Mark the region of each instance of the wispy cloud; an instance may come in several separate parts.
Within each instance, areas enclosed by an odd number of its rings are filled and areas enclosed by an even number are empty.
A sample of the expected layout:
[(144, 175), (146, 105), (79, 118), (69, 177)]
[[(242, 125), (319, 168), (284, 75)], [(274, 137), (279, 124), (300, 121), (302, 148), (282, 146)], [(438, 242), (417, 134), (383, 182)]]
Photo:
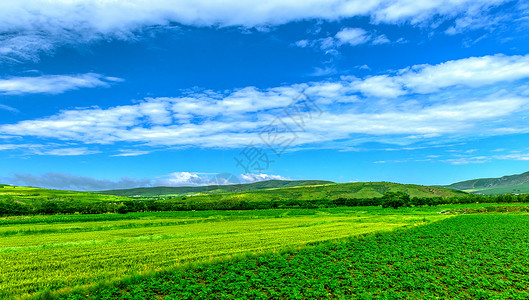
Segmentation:
[(403, 0), (392, 1), (388, 0), (360, 1), (322, 0), (304, 1), (290, 0), (286, 1), (272, 0), (260, 3), (250, 1), (230, 0), (220, 2), (211, 0), (183, 1), (161, 0), (145, 1), (141, 0), (121, 1), (80, 0), (76, 1), (59, 0), (55, 1), (35, 0), (31, 1), (12, 1), (0, 3), (0, 60), (37, 60), (40, 53), (52, 53), (57, 46), (88, 42), (108, 38), (127, 40), (134, 39), (136, 34), (151, 26), (169, 26), (173, 23), (195, 26), (231, 26), (254, 27), (273, 26), (301, 20), (313, 19), (334, 20), (368, 15), (373, 23), (403, 24), (421, 24), (430, 22), (437, 18), (456, 20), (462, 19), (461, 24), (454, 27), (458, 30), (471, 20), (485, 16), (489, 10), (509, 1), (505, 0), (420, 1), (420, 3)]
[(519, 153), (515, 152), (510, 154), (498, 155), (491, 155), (469, 156), (465, 156), (447, 159), (442, 161), (452, 164), (457, 165), (473, 164), (480, 163), (484, 163), (496, 160), (524, 161), (529, 161), (529, 153)]
[(21, 151), (25, 155), (38, 155), (61, 156), (77, 156), (95, 154), (101, 152), (98, 150), (90, 149), (86, 147), (66, 147), (56, 144), (14, 144), (0, 144), (0, 151), (17, 150)]
[[(264, 144), (256, 136), (277, 117), (302, 91), (324, 111), (319, 118), (311, 118), (308, 112), (301, 114), (305, 121), (304, 128), (298, 128), (293, 119), (286, 118), (282, 120), (293, 129), (298, 137), (292, 146), (329, 142), (346, 139), (354, 140), (356, 136), (370, 137), (371, 141), (387, 142), (394, 139), (399, 145), (437, 138), (457, 138), (500, 135), (529, 131), (529, 124), (523, 123), (524, 114), (529, 108), (529, 98), (524, 83), (517, 81), (529, 79), (529, 56), (515, 56), (495, 55), (457, 60), (435, 65), (417, 65), (387, 74), (363, 78), (345, 77), (338, 81), (324, 81), (262, 89), (251, 87), (221, 92), (206, 91), (188, 93), (183, 97), (148, 98), (131, 105), (110, 107), (66, 110), (50, 117), (23, 121), (13, 124), (0, 125), (0, 134), (22, 137), (27, 136), (89, 144), (112, 144), (120, 142), (150, 147), (169, 146), (186, 146), (210, 148), (241, 148), (252, 142)], [(138, 154), (124, 152), (121, 156)]]
[(320, 49), (330, 54), (338, 54), (337, 48), (344, 46), (357, 46), (365, 44), (376, 45), (386, 44), (392, 42), (384, 35), (378, 35), (374, 33), (370, 33), (361, 28), (343, 28), (333, 36), (311, 40), (300, 40), (295, 43), (295, 45), (302, 48), (309, 47)]
[(6, 110), (11, 112), (18, 113), (19, 111), (19, 110), (10, 106), (5, 105), (1, 104), (0, 105), (0, 110)]
[(436, 92), (449, 87), (462, 87), (475, 88), (506, 81), (512, 81), (529, 77), (529, 55), (521, 56), (509, 56), (498, 54), (493, 56), (473, 57), (464, 59), (449, 61), (435, 65), (416, 65), (399, 70), (393, 75), (379, 75), (356, 80), (351, 78), (352, 84), (356, 90), (369, 96), (388, 97), (397, 97), (405, 94), (414, 93), (424, 94)]
[(115, 157), (124, 157), (139, 156), (148, 154), (152, 152), (152, 151), (134, 150), (120, 150), (121, 153), (113, 155), (110, 156)]
[(41, 150), (35, 151), (35, 154), (41, 155), (62, 156), (74, 156), (87, 155), (99, 153), (101, 152), (96, 150), (91, 150), (85, 147), (78, 147), (76, 148), (61, 148), (45, 150)]
[(9, 95), (32, 94), (36, 93), (51, 94), (59, 94), (71, 90), (83, 88), (108, 87), (110, 84), (122, 81), (122, 79), (113, 77), (106, 77), (102, 75), (93, 73), (85, 73), (87, 74), (67, 75), (48, 75), (33, 77), (13, 77), (4, 79), (0, 79), (0, 94)]
[(367, 32), (364, 30), (360, 28), (344, 28), (335, 35), (335, 37), (339, 42), (341, 44), (348, 44), (353, 46), (361, 44), (367, 43), (370, 39)]

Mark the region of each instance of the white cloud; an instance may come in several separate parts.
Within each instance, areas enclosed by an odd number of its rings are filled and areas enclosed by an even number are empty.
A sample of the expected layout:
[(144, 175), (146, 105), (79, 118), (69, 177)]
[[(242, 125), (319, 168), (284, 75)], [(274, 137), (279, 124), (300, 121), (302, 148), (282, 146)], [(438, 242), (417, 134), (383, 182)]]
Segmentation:
[(436, 92), (449, 87), (464, 87), (475, 88), (496, 83), (508, 81), (513, 81), (529, 77), (529, 55), (521, 56), (508, 56), (501, 54), (491, 56), (473, 57), (457, 60), (449, 61), (435, 65), (417, 65), (399, 70), (396, 75), (381, 75), (369, 77), (362, 80), (357, 80), (352, 82), (353, 88), (369, 96), (388, 97), (395, 97), (410, 93), (417, 93), (424, 94)]
[(34, 147), (34, 145), (28, 144), (0, 144), (0, 151), (11, 150), (23, 148), (30, 148)]
[(162, 186), (198, 186), (209, 185), (210, 181), (211, 181), (209, 177), (205, 176), (199, 176), (199, 174), (188, 172), (175, 172), (170, 174), (156, 180), (156, 184)]
[(87, 155), (99, 153), (101, 152), (97, 150), (91, 150), (86, 147), (64, 147), (60, 145), (54, 144), (47, 145), (41, 144), (0, 144), (0, 151), (15, 150), (19, 150), (28, 155), (38, 155), (61, 156), (74, 156)]
[(332, 37), (329, 37), (312, 40), (301, 40), (296, 42), (295, 45), (302, 48), (311, 47), (318, 48), (325, 51), (328, 54), (338, 54), (336, 48), (345, 45), (352, 46), (356, 46), (364, 44), (379, 45), (392, 42), (384, 35), (377, 35), (373, 33), (369, 33), (365, 30), (361, 28), (343, 28)]
[[(433, 65), (414, 66), (389, 74), (364, 78), (344, 77), (338, 81), (322, 81), (263, 89), (248, 87), (232, 91), (216, 92), (211, 91), (191, 92), (182, 97), (148, 98), (134, 104), (114, 107), (65, 110), (51, 117), (0, 125), (0, 135), (18, 137), (34, 137), (45, 140), (58, 140), (89, 144), (104, 144), (127, 143), (126, 147), (140, 145), (144, 147), (173, 146), (184, 146), (214, 148), (240, 148), (252, 143), (263, 146), (265, 142), (259, 138), (259, 133), (278, 117), (294, 131), (296, 136), (291, 146), (330, 142), (345, 139), (354, 140), (354, 135), (369, 135), (372, 141), (390, 141), (397, 138), (399, 145), (444, 136), (480, 136), (508, 134), (527, 131), (529, 126), (522, 122), (524, 112), (528, 110), (529, 97), (523, 85), (518, 85), (517, 80), (529, 78), (529, 56), (512, 56), (496, 55), (470, 58)], [(302, 91), (315, 103), (321, 113), (302, 112), (295, 117), (303, 117), (304, 123), (301, 127), (285, 115), (285, 109)], [(511, 85), (480, 91), (479, 87), (502, 83)], [(117, 156), (129, 156), (144, 153), (124, 152)]]
[(87, 74), (69, 75), (47, 75), (35, 77), (13, 77), (5, 79), (0, 79), (0, 94), (9, 95), (29, 94), (34, 93), (55, 94), (59, 94), (69, 90), (73, 90), (83, 88), (106, 87), (115, 82), (122, 81), (122, 79), (111, 77), (106, 77), (102, 75), (93, 73), (85, 73)]
[(275, 175), (263, 174), (264, 173), (258, 174), (252, 174), (248, 173), (250, 174), (242, 174), (241, 177), (244, 182), (249, 183), (261, 181), (272, 180), (288, 180), (288, 178), (279, 175)]
[(121, 153), (113, 155), (110, 156), (115, 157), (123, 157), (138, 156), (145, 155), (153, 152), (151, 151), (133, 150), (120, 150)]
[(296, 42), (295, 45), (301, 48), (306, 48), (304, 47), (310, 46), (310, 41), (306, 40), (300, 40)]
[(353, 81), (353, 88), (359, 91), (363, 94), (369, 96), (389, 98), (394, 98), (403, 95), (407, 93), (403, 88), (394, 78), (387, 75), (381, 75), (377, 76), (374, 76), (363, 79), (364, 80)]
[(19, 110), (10, 106), (5, 105), (1, 104), (0, 105), (0, 110), (6, 110), (11, 112), (18, 113), (19, 111)]
[(344, 28), (335, 35), (336, 39), (338, 40), (340, 44), (348, 44), (353, 46), (361, 44), (367, 43), (370, 39), (367, 32), (364, 30), (360, 28)]
[(392, 42), (386, 37), (388, 36), (383, 35), (379, 35), (373, 39), (372, 44), (377, 45), (386, 44)]
[(135, 34), (151, 26), (173, 26), (172, 22), (194, 26), (238, 26), (262, 28), (307, 19), (321, 19), (333, 21), (351, 17), (368, 16), (375, 23), (383, 23), (398, 24), (406, 22), (413, 24), (421, 23), (437, 17), (454, 19), (480, 17), (491, 8), (506, 2), (506, 0), (425, 0), (421, 1), (397, 0), (372, 0), (368, 1), (356, 0), (309, 0), (305, 1), (289, 0), (252, 1), (230, 0), (223, 1), (205, 0), (186, 1), (182, 0), (139, 0), (117, 1), (79, 0), (32, 0), (30, 1), (5, 1), (0, 3), (0, 56), (5, 60), (17, 60), (38, 59), (39, 52), (51, 53), (56, 46), (87, 42), (104, 38), (133, 39)]
[(84, 147), (78, 147), (76, 148), (61, 148), (46, 150), (38, 150), (37, 149), (36, 154), (41, 155), (62, 156), (71, 156), (88, 155), (93, 154), (100, 153), (100, 151), (94, 150), (89, 150), (88, 148)]

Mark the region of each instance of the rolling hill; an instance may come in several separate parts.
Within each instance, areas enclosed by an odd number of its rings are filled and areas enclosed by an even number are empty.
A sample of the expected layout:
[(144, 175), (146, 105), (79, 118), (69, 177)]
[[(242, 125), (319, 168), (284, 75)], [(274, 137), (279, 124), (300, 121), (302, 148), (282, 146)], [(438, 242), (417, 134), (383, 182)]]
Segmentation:
[(290, 200), (332, 200), (340, 198), (372, 198), (381, 197), (386, 192), (390, 192), (402, 191), (408, 194), (412, 197), (443, 197), (462, 196), (467, 194), (461, 191), (442, 188), (409, 184), (403, 184), (384, 182), (360, 182), (358, 183), (336, 183), (330, 184), (292, 187), (250, 191), (246, 192), (225, 193), (217, 194), (199, 194), (181, 198), (185, 200), (197, 202), (230, 201), (267, 201)]
[(101, 191), (95, 192), (101, 194), (134, 197), (156, 197), (179, 196), (183, 196), (191, 194), (212, 194), (225, 193), (244, 192), (268, 189), (293, 187), (332, 184), (334, 183), (330, 181), (314, 180), (299, 180), (295, 181), (279, 180), (269, 180), (246, 184), (220, 185), (201, 186), (189, 187), (152, 187), (112, 190)]
[(40, 202), (49, 200), (64, 201), (68, 201), (72, 200), (84, 202), (99, 201), (106, 201), (110, 202), (127, 200), (127, 198), (113, 195), (103, 195), (87, 192), (82, 192), (58, 190), (47, 189), (32, 187), (23, 187), (7, 185), (0, 185), (0, 200), (13, 200), (20, 203), (27, 203)]
[(471, 193), (488, 195), (511, 194), (529, 193), (529, 172), (524, 172), (526, 173), (515, 175), (505, 176), (498, 178), (484, 178), (464, 181), (441, 187), (459, 190)]

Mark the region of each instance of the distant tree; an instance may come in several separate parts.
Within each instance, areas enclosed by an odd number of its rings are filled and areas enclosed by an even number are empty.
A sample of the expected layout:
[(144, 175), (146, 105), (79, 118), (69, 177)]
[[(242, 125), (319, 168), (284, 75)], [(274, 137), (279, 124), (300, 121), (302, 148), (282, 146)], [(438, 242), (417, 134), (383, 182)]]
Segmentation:
[(55, 214), (60, 212), (59, 207), (57, 203), (52, 201), (45, 201), (42, 205), (40, 209), (40, 212), (44, 214)]
[(125, 214), (129, 212), (129, 207), (126, 205), (122, 203), (120, 204), (119, 204), (116, 211), (120, 214)]
[(386, 192), (382, 197), (382, 204), (383, 208), (391, 207), (395, 209), (400, 208), (398, 207), (410, 206), (410, 196), (402, 191), (397, 191), (399, 192)]

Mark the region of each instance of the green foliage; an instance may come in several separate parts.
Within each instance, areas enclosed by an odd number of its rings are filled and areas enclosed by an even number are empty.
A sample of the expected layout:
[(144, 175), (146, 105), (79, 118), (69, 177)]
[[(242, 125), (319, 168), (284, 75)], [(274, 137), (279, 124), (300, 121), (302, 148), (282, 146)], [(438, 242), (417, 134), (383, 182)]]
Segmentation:
[(321, 208), (365, 206), (376, 206), (381, 205), (385, 207), (420, 206), (426, 205), (433, 206), (445, 204), (470, 203), (512, 203), (529, 202), (529, 194), (513, 195), (484, 196), (468, 194), (462, 192), (432, 187), (381, 182), (334, 184), (273, 189), (236, 193), (212, 194), (183, 197), (133, 199), (109, 195), (100, 195), (89, 193), (6, 186), (0, 190), (0, 216), (36, 215), (41, 214), (88, 214), (117, 213), (124, 214), (136, 212), (179, 211), (208, 210), (250, 210), (284, 208), (306, 209)]
[(381, 199), (382, 207), (384, 208), (391, 207), (395, 209), (405, 206), (410, 206), (411, 204), (411, 200), (409, 195), (401, 191), (396, 191), (398, 192), (386, 192)]
[(0, 220), (0, 299), (46, 290), (51, 291), (113, 280), (178, 267), (192, 262), (207, 263), (221, 258), (228, 259), (240, 257), (250, 253), (262, 253), (282, 250), (314, 243), (383, 231), (419, 224), (423, 224), (423, 220), (433, 221), (449, 217), (434, 213), (411, 215), (399, 215), (391, 214), (379, 207), (366, 207), (361, 210), (351, 209), (295, 210), (229, 211), (180, 212), (162, 213), (136, 213), (105, 215), (63, 215), (24, 217), (13, 217)]
[(327, 243), (305, 248), (298, 251), (243, 258), (214, 264), (198, 265), (188, 268), (154, 274), (145, 278), (137, 278), (92, 290), (82, 290), (62, 296), (62, 299), (292, 299), (501, 299), (529, 299), (529, 215), (466, 215), (402, 231), (372, 235), (361, 239), (354, 238), (346, 242)]

